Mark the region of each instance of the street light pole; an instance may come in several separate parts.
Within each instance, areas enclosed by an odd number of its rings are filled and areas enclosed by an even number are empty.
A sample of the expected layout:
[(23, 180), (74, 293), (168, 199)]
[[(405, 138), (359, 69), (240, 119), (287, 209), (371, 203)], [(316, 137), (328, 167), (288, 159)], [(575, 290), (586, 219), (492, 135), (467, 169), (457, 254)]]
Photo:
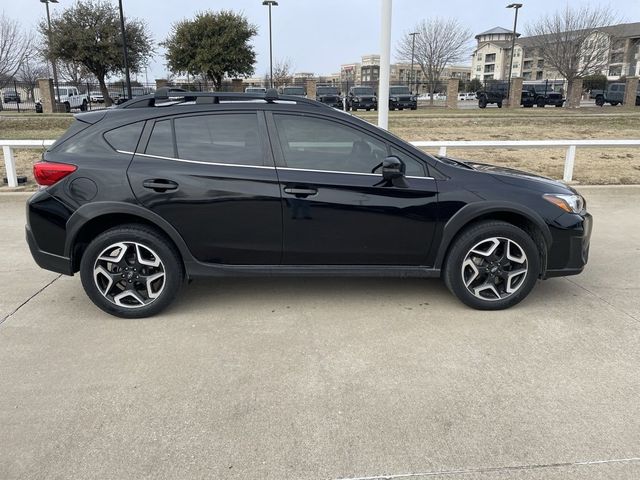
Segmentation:
[(505, 8), (514, 8), (515, 12), (514, 25), (512, 35), (511, 51), (509, 67), (507, 74), (508, 74), (507, 102), (508, 107), (512, 107), (510, 100), (510, 97), (512, 78), (513, 62), (515, 45), (517, 24), (518, 16), (518, 10), (524, 5), (520, 3), (512, 3)]
[(272, 38), (272, 11), (271, 13), (272, 6), (278, 6), (278, 2), (274, 0), (264, 0), (261, 5), (268, 6), (269, 10), (269, 41), (270, 63), (270, 87), (273, 88), (273, 59)]
[(132, 95), (130, 75), (129, 67), (128, 62), (128, 49), (126, 39), (124, 18), (122, 0), (119, 0), (119, 9), (121, 29), (122, 40), (123, 46), (123, 58), (124, 62), (125, 76), (127, 92), (127, 99), (130, 100), (132, 99)]
[[(58, 3), (58, 0), (39, 0), (46, 5), (46, 10), (48, 26), (48, 37), (49, 49), (51, 50), (52, 41), (51, 38), (51, 24), (49, 7), (49, 3)], [(53, 78), (54, 83), (56, 91), (57, 101), (60, 104), (60, 96), (58, 83), (57, 70), (55, 59), (51, 54), (51, 59)]]
[(412, 38), (412, 49), (411, 60), (410, 81), (410, 88), (413, 94), (413, 89), (415, 77), (414, 72), (414, 63), (415, 41), (415, 36), (419, 34), (418, 32), (414, 32), (409, 34)]
[(381, 42), (380, 71), (378, 93), (378, 127), (385, 129), (388, 128), (389, 97), (390, 69), (391, 47), (391, 30), (392, 8), (392, 0), (382, 0), (381, 4)]

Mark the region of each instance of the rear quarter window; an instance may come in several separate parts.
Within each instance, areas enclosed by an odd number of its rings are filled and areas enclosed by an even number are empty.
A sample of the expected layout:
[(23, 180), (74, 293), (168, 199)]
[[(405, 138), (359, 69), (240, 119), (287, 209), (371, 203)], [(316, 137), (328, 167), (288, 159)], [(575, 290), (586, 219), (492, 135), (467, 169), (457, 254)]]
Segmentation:
[(138, 122), (136, 123), (122, 126), (105, 132), (104, 137), (109, 145), (116, 150), (127, 152), (135, 152), (139, 140), (144, 126), (144, 122)]

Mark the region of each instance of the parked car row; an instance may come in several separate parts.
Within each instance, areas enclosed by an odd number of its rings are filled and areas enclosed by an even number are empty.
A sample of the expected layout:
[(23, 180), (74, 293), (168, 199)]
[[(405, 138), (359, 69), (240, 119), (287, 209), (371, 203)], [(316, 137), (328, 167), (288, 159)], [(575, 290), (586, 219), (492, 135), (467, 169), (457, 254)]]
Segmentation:
[[(542, 108), (548, 105), (558, 107), (563, 107), (565, 100), (562, 94), (551, 89), (544, 85), (528, 85), (523, 87), (521, 98), (520, 105), (526, 108), (531, 108), (535, 105)], [(490, 104), (495, 104), (502, 109), (503, 103), (507, 101), (509, 87), (507, 83), (495, 83), (493, 84), (487, 84), (484, 89), (477, 92), (476, 96), (479, 108), (485, 108)]]

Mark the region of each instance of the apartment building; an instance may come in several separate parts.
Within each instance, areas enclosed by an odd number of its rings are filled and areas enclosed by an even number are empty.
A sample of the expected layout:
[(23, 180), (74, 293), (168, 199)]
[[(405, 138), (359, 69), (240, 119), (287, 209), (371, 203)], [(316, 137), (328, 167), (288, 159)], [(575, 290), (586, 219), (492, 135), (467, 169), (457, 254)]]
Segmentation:
[[(605, 40), (609, 46), (607, 66), (600, 72), (605, 75), (611, 80), (618, 80), (622, 76), (640, 76), (640, 22), (602, 27), (591, 41)], [(495, 79), (500, 80), (507, 79), (511, 52), (511, 48), (513, 36), (512, 31), (501, 27), (496, 27), (476, 35), (477, 45), (472, 55), (472, 77), (482, 81)], [(559, 74), (547, 65), (535, 47), (533, 37), (523, 37), (517, 32), (511, 73), (512, 77), (522, 77), (526, 80), (550, 80), (559, 78)]]
[[(380, 64), (380, 56), (376, 54), (363, 55), (360, 62), (345, 64), (341, 65), (340, 74), (340, 81), (344, 83), (363, 83), (376, 82), (379, 80)], [(419, 85), (427, 81), (419, 65), (414, 62), (413, 71), (413, 75), (411, 75), (411, 63), (396, 63), (390, 65), (390, 84), (408, 84), (412, 81)], [(472, 70), (470, 66), (446, 66), (440, 79), (445, 80), (452, 78), (458, 78), (464, 81), (470, 80), (472, 74)]]

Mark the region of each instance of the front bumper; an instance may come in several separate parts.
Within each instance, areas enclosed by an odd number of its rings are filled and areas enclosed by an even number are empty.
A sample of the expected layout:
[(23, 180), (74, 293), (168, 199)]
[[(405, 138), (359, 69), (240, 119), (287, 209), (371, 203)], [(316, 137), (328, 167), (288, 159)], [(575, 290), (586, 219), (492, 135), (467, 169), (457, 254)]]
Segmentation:
[(553, 241), (547, 260), (547, 269), (543, 278), (548, 278), (580, 274), (588, 262), (591, 236), (593, 225), (593, 218), (588, 212), (583, 215), (564, 214), (555, 221), (556, 225), (551, 226)]
[(364, 109), (373, 109), (377, 108), (377, 102), (362, 101), (360, 102), (356, 101), (352, 101), (351, 106), (351, 108)]
[(413, 101), (390, 101), (390, 107), (393, 108), (417, 108), (417, 102)]

